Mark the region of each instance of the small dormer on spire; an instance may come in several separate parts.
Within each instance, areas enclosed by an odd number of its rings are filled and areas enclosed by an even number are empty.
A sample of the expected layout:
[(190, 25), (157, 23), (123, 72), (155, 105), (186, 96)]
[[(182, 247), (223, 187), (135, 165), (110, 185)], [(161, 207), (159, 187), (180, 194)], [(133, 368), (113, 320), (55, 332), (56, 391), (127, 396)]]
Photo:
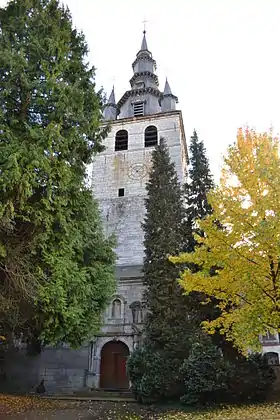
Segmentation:
[(164, 88), (163, 97), (161, 103), (161, 108), (162, 112), (167, 112), (171, 111), (176, 110), (176, 103), (178, 103), (178, 98), (174, 95), (173, 94), (167, 79), (166, 77), (165, 87)]
[(104, 107), (103, 116), (105, 121), (114, 120), (115, 120), (117, 116), (117, 107), (115, 99), (114, 85), (111, 92), (111, 93), (107, 102)]

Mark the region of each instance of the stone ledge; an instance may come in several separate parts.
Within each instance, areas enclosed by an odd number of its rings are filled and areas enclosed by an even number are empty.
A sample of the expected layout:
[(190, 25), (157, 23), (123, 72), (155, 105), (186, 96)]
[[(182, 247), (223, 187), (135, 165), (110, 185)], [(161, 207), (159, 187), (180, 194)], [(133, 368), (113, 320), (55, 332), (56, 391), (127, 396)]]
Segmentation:
[(126, 265), (118, 265), (120, 266), (116, 266), (115, 271), (117, 278), (121, 280), (133, 279), (134, 278), (139, 279), (143, 277), (142, 267), (144, 266), (140, 265), (132, 265), (134, 266)]

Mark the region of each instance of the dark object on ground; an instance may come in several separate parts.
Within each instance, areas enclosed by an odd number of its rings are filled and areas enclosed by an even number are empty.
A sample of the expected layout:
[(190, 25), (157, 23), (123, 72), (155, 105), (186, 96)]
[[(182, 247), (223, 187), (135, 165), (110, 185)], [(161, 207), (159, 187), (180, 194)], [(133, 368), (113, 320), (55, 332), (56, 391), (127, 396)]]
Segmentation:
[(44, 384), (44, 379), (42, 379), (40, 383), (37, 387), (36, 390), (37, 394), (44, 394), (46, 391)]

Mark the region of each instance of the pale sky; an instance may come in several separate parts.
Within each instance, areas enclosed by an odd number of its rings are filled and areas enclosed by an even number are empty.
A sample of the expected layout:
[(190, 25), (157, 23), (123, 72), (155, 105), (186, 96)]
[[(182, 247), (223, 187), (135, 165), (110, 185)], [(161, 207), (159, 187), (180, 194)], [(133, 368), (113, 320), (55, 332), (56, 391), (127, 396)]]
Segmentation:
[[(229, 144), (235, 140), (237, 128), (246, 124), (259, 130), (268, 130), (272, 125), (276, 135), (280, 132), (279, 106), (280, 90), (280, 0), (137, 0), (65, 0), (71, 11), (75, 25), (84, 32), (90, 49), (89, 62), (96, 67), (96, 80), (98, 87), (103, 86), (108, 95), (114, 83), (117, 101), (128, 88), (132, 73), (132, 63), (141, 45), (143, 26), (142, 20), (148, 20), (146, 26), (148, 47), (157, 63), (161, 90), (167, 76), (173, 93), (179, 97), (178, 109), (182, 109), (187, 140), (188, 141), (195, 127), (200, 138), (204, 140), (215, 177), (218, 178), (222, 155)], [(0, 5), (5, 5), (6, 1), (0, 0)]]

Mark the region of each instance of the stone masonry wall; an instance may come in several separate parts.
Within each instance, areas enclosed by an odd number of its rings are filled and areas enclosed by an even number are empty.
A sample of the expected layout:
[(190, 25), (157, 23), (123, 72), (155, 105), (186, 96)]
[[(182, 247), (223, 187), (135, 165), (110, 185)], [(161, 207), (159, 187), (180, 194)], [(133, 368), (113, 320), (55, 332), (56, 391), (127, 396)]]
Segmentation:
[[(95, 158), (92, 175), (92, 186), (95, 196), (99, 202), (102, 214), (104, 228), (107, 234), (115, 233), (119, 243), (116, 250), (118, 257), (117, 265), (125, 265), (142, 264), (143, 258), (143, 234), (141, 226), (145, 213), (144, 200), (146, 193), (145, 186), (149, 176), (149, 170), (151, 166), (151, 155), (153, 148), (144, 148), (144, 134), (147, 127), (154, 124), (158, 130), (158, 138), (163, 137), (168, 145), (171, 157), (175, 164), (180, 182), (184, 179), (186, 167), (187, 153), (184, 135), (182, 128), (180, 111), (175, 111), (170, 113), (141, 117), (125, 120), (118, 120), (113, 123), (112, 129), (104, 143), (106, 150)], [(128, 151), (115, 151), (115, 136), (118, 130), (128, 130)], [(143, 177), (136, 178), (131, 175), (132, 168), (134, 164), (141, 165), (144, 171)], [(124, 197), (118, 197), (118, 191), (124, 187)]]
[(25, 393), (36, 392), (36, 388), (42, 379), (44, 379), (44, 383), (47, 393), (70, 393), (76, 390), (82, 389), (85, 385), (85, 374), (88, 368), (88, 345), (77, 350), (73, 350), (68, 348), (45, 348), (39, 356), (28, 356), (25, 349), (10, 349), (5, 356), (4, 363), (4, 374), (0, 381), (0, 391), (19, 393)]

